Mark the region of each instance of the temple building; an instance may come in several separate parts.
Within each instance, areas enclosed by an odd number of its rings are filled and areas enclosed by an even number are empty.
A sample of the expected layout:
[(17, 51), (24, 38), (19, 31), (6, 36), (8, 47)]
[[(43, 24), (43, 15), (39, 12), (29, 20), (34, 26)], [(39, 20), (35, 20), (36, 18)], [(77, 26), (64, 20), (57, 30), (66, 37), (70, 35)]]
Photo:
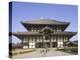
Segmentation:
[(55, 48), (53, 47), (58, 48), (62, 48), (66, 46), (66, 44), (70, 39), (71, 38), (78, 33), (76, 32), (69, 32), (64, 30), (69, 26), (70, 22), (64, 22), (58, 21), (51, 19), (37, 19), (39, 20), (25, 21), (21, 21), (21, 24), (28, 30), (25, 32), (13, 32), (12, 34), (21, 40), (22, 46), (24, 48), (47, 48), (45, 47), (50, 48)]

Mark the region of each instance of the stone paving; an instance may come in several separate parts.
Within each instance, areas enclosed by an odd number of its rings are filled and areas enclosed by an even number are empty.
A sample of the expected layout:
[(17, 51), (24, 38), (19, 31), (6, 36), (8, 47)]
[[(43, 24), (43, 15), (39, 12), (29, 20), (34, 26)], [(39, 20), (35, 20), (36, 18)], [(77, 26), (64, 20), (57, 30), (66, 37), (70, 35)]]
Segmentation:
[(29, 53), (16, 56), (12, 57), (15, 59), (19, 59), (28, 58), (33, 58), (44, 57), (48, 57), (61, 56), (68, 56), (73, 54), (66, 53), (61, 51), (56, 51), (56, 49), (50, 49), (50, 51), (46, 52), (40, 52), (43, 50), (40, 49), (38, 49), (34, 52)]

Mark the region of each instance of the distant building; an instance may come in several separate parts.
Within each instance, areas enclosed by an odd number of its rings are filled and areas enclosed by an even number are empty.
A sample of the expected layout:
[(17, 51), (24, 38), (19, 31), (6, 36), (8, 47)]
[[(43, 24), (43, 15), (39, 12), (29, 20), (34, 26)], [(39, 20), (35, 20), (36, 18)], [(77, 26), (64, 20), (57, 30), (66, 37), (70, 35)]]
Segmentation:
[(77, 32), (65, 32), (65, 29), (69, 26), (70, 22), (62, 22), (54, 20), (48, 19), (38, 19), (40, 20), (28, 21), (22, 21), (21, 24), (29, 31), (27, 32), (13, 32), (12, 34), (17, 37), (23, 42), (21, 42), (24, 49), (25, 48), (43, 48), (47, 47), (48, 48), (52, 48), (56, 47), (61, 48), (65, 47), (65, 45), (69, 40), (71, 37), (77, 34)]

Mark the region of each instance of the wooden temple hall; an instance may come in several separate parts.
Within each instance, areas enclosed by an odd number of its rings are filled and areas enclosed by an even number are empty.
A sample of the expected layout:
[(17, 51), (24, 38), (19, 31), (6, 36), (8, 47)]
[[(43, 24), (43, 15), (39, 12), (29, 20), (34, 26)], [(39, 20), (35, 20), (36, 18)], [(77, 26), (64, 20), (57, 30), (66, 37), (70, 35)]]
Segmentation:
[(22, 47), (25, 48), (47, 48), (45, 47), (50, 48), (54, 48), (54, 47), (58, 48), (62, 48), (66, 46), (66, 44), (70, 39), (72, 37), (78, 33), (76, 32), (68, 32), (64, 30), (69, 26), (70, 22), (64, 22), (58, 21), (51, 19), (37, 19), (39, 20), (25, 21), (21, 21), (21, 24), (28, 30), (25, 32), (13, 32), (12, 34), (21, 40)]

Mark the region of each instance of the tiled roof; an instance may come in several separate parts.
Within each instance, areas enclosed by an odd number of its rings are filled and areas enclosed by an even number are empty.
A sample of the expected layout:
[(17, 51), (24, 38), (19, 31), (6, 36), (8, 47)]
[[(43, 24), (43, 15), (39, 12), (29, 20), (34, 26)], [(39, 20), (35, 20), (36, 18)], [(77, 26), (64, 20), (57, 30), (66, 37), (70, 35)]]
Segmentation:
[[(44, 35), (42, 33), (38, 32), (15, 32), (11, 34), (15, 35)], [(51, 33), (51, 35), (74, 35), (78, 33), (76, 32), (55, 32)]]
[(55, 25), (55, 24), (59, 25), (63, 25), (70, 24), (69, 22), (64, 22), (58, 21), (51, 19), (37, 19), (37, 20), (25, 21), (21, 21), (21, 23), (26, 24), (51, 24)]
[[(16, 32), (11, 34), (13, 34), (13, 35), (19, 38), (21, 37), (19, 36), (23, 36), (26, 35), (27, 36), (32, 35), (36, 36), (35, 35), (39, 36), (37, 35), (43, 35), (43, 33), (37, 32)], [(70, 38), (78, 33), (76, 32), (54, 32), (50, 34), (53, 35), (59, 35), (62, 36), (60, 35), (67, 36)]]

